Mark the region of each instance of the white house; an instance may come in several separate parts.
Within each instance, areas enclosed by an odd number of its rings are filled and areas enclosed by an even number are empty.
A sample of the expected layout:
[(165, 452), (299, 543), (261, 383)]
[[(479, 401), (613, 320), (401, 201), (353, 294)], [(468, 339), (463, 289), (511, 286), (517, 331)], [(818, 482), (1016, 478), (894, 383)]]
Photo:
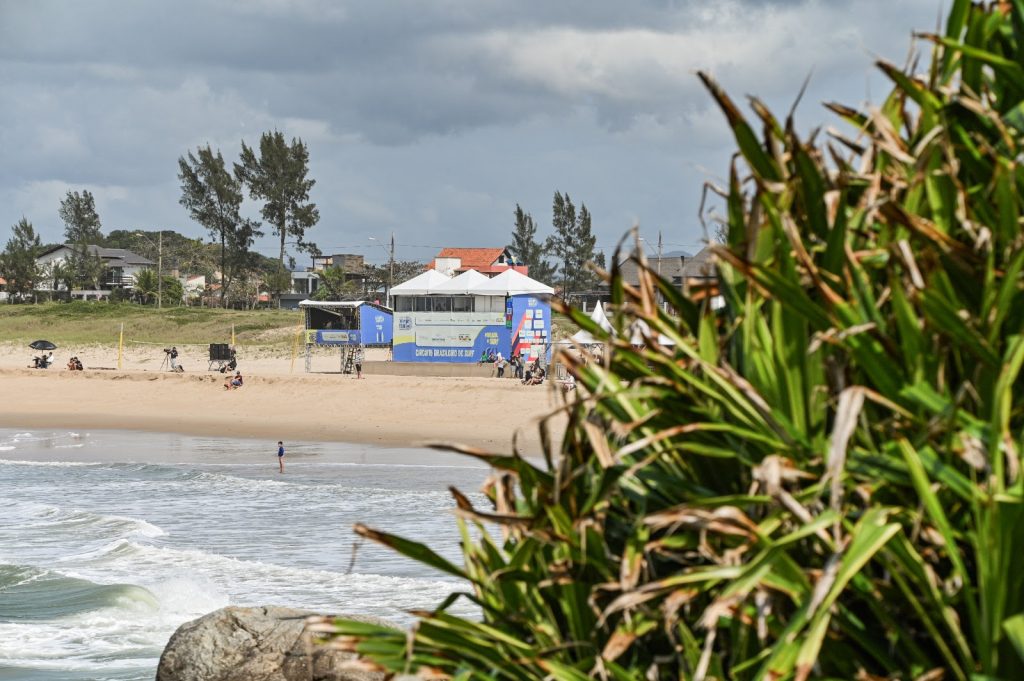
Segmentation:
[[(156, 263), (126, 249), (106, 248), (90, 245), (85, 248), (90, 256), (98, 256), (106, 267), (100, 288), (108, 292), (117, 288), (130, 288), (135, 285), (137, 276), (141, 271), (152, 268)], [(52, 272), (53, 267), (58, 264), (64, 264), (74, 255), (74, 246), (65, 244), (45, 250), (37, 259), (37, 263), (47, 272)], [(41, 282), (40, 290), (64, 290), (64, 283), (55, 283), (52, 278)], [(101, 290), (94, 293), (100, 294)]]

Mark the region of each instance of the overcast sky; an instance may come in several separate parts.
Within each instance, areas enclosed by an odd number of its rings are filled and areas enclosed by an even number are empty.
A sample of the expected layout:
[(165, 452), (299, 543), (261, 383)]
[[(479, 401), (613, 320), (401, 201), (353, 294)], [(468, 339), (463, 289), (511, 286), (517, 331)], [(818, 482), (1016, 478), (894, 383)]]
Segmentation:
[[(234, 162), (243, 139), (252, 146), (266, 130), (278, 129), (307, 143), (321, 221), (308, 235), (325, 252), (364, 252), (373, 263), (387, 260), (383, 244), (394, 231), (399, 259), (429, 260), (441, 246), (502, 246), (509, 242), (516, 203), (534, 215), (543, 236), (550, 232), (552, 194), (559, 189), (590, 208), (599, 246), (609, 252), (634, 222), (653, 245), (661, 229), (666, 250), (699, 250), (704, 237), (697, 218), (702, 183), (725, 176), (733, 146), (726, 127), (694, 74), (699, 69), (710, 70), (737, 99), (756, 93), (784, 113), (809, 74), (812, 79), (797, 116), (803, 128), (838, 124), (819, 105), (830, 99), (854, 105), (881, 100), (887, 89), (871, 65), (878, 56), (902, 64), (908, 55), (911, 30), (933, 30), (944, 6), (937, 0), (474, 0), (177, 0), (173, 2), (0, 0), (0, 245), (24, 215), (49, 243), (62, 238), (58, 203), (69, 189), (93, 191), (104, 229), (173, 229), (195, 237), (205, 234), (178, 203), (177, 158), (207, 142)], [(257, 250), (274, 255), (273, 238), (261, 239)]]

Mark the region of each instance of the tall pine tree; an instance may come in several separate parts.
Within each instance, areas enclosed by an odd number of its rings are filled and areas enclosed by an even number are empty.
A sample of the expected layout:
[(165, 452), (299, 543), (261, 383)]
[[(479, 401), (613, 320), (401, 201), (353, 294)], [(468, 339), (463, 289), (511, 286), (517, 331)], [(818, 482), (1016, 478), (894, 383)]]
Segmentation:
[(102, 242), (101, 222), (96, 210), (94, 197), (87, 189), (80, 192), (68, 191), (61, 203), (58, 213), (65, 225), (65, 241), (70, 247), (72, 251), (66, 262), (70, 279), (74, 285), (86, 286), (95, 289), (101, 289), (106, 268), (98, 253), (90, 252), (89, 246), (99, 246)]
[(517, 203), (515, 213), (515, 227), (513, 233), (513, 240), (508, 249), (518, 264), (528, 265), (531, 278), (547, 283), (554, 279), (554, 269), (545, 257), (543, 244), (536, 240), (537, 227), (531, 214), (523, 211)]
[(251, 198), (265, 202), (261, 210), (264, 220), (270, 224), (280, 240), (279, 264), (281, 270), (285, 270), (285, 247), (288, 237), (292, 237), (301, 251), (317, 252), (315, 244), (305, 242), (305, 233), (319, 221), (319, 212), (315, 204), (309, 201), (309, 192), (315, 184), (315, 180), (308, 178), (308, 151), (302, 140), (293, 138), (290, 146), (280, 131), (263, 133), (260, 141), (258, 158), (253, 149), (242, 143), (241, 162), (234, 165), (236, 177), (248, 187)]
[(0, 257), (0, 274), (6, 279), (8, 291), (15, 297), (24, 298), (32, 294), (42, 276), (41, 272), (36, 260), (41, 249), (41, 242), (31, 223), (24, 217), (12, 227), (12, 235)]
[(582, 292), (590, 291), (596, 283), (596, 277), (589, 265), (595, 258), (594, 248), (596, 244), (596, 237), (592, 234), (591, 223), (591, 215), (585, 204), (581, 204), (573, 230), (574, 237), (573, 242), (573, 291)]
[(215, 154), (208, 145), (197, 150), (197, 156), (189, 152), (187, 157), (180, 157), (178, 178), (181, 182), (182, 196), (178, 202), (189, 211), (191, 217), (209, 231), (212, 237), (220, 242), (221, 306), (226, 304), (228, 291), (236, 274), (247, 266), (249, 251), (255, 238), (261, 235), (258, 223), (241, 217), (240, 210), (243, 199), (242, 183), (227, 170), (223, 157), (219, 151)]
[(60, 204), (59, 215), (65, 225), (65, 242), (69, 244), (84, 244), (97, 245), (102, 241), (101, 222), (96, 210), (94, 196), (87, 190), (83, 190), (80, 195), (79, 192), (68, 191), (65, 198)]
[(578, 213), (568, 194), (563, 195), (556, 191), (553, 202), (553, 215), (552, 222), (555, 232), (546, 240), (545, 249), (556, 258), (560, 266), (562, 297), (567, 300), (574, 294), (589, 291), (597, 281), (594, 274), (587, 265), (594, 260), (596, 240), (591, 228), (591, 214), (583, 203)]
[(574, 249), (573, 243), (576, 217), (575, 208), (568, 194), (563, 195), (556, 190), (553, 200), (552, 209), (552, 222), (554, 233), (546, 239), (545, 249), (557, 260), (556, 271), (560, 268), (562, 295), (567, 300), (571, 292), (571, 276), (573, 265), (572, 257)]

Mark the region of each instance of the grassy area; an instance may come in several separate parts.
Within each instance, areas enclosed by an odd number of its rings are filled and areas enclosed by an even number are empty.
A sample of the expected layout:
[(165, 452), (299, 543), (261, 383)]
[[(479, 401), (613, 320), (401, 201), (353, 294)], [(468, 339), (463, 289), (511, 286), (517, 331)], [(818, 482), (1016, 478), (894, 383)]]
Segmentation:
[(116, 343), (121, 324), (124, 324), (125, 341), (132, 341), (171, 344), (203, 344), (215, 342), (229, 342), (233, 324), (238, 342), (250, 345), (275, 345), (288, 343), (297, 326), (302, 324), (301, 312), (284, 310), (261, 310), (247, 311), (180, 307), (159, 309), (126, 303), (78, 302), (65, 304), (17, 305), (0, 305), (0, 340), (11, 342), (29, 342), (43, 337), (56, 343)]
[[(45, 338), (59, 344), (116, 343), (120, 326), (124, 323), (125, 341), (165, 344), (203, 344), (229, 341), (233, 324), (238, 342), (247, 345), (289, 345), (296, 328), (303, 323), (301, 312), (284, 310), (262, 310), (246, 311), (193, 307), (157, 308), (126, 303), (85, 302), (77, 301), (70, 303), (51, 303), (36, 305), (0, 305), (0, 342), (25, 342)], [(580, 328), (562, 314), (554, 313), (552, 317), (552, 337), (556, 340), (570, 336)]]

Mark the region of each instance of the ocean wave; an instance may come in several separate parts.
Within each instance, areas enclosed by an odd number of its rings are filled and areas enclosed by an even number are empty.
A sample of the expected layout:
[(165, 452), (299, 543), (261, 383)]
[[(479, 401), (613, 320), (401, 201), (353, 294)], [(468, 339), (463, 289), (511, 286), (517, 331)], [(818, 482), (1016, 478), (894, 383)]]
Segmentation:
[(18, 502), (8, 505), (4, 515), (8, 522), (17, 524), (21, 532), (28, 531), (43, 533), (49, 539), (55, 539), (61, 536), (73, 533), (76, 538), (83, 541), (104, 541), (112, 538), (131, 538), (135, 537), (154, 538), (165, 536), (167, 532), (162, 528), (143, 519), (118, 515), (107, 515), (76, 509), (65, 509), (55, 505), (36, 502)]
[(0, 663), (4, 670), (25, 671), (24, 678), (35, 678), (36, 671), (46, 678), (132, 679), (151, 678), (161, 651), (174, 630), (185, 622), (228, 604), (227, 596), (206, 584), (182, 580), (159, 583), (146, 587), (134, 584), (105, 584), (79, 576), (28, 566), (0, 565), (0, 584), (5, 580), (14, 586), (0, 587)]
[(154, 610), (159, 607), (156, 597), (145, 588), (130, 584), (102, 584), (86, 579), (66, 575), (56, 571), (20, 565), (6, 565), (0, 565), (0, 591), (4, 595), (0, 602), (0, 622), (35, 621), (45, 621), (108, 608)]
[[(256, 495), (265, 492), (281, 493), (288, 492), (294, 493), (298, 498), (288, 499), (287, 503), (301, 503), (305, 505), (328, 503), (337, 508), (356, 506), (370, 508), (379, 508), (377, 504), (386, 504), (388, 508), (398, 506), (412, 508), (426, 505), (431, 509), (449, 504), (451, 496), (446, 490), (429, 489), (423, 490), (357, 486), (343, 482), (327, 482), (303, 480), (285, 480), (253, 478), (225, 473), (202, 471), (195, 471), (188, 475), (184, 475), (173, 482), (190, 485), (205, 485), (209, 492), (219, 495), (246, 495), (247, 499), (260, 499)], [(276, 497), (267, 497), (277, 503), (286, 503)]]

